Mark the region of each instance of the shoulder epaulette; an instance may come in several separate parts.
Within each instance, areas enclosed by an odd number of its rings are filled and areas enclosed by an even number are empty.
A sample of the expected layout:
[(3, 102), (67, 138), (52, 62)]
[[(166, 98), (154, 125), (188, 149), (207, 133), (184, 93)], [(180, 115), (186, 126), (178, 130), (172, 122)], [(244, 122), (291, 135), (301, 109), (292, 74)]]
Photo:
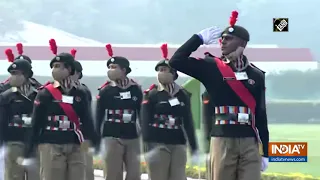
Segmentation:
[(100, 90), (107, 86), (110, 82), (111, 81), (108, 81), (106, 82), (97, 89)]
[(252, 63), (249, 64), (263, 73), (267, 73), (256, 66)]
[(47, 82), (43, 85), (38, 88), (38, 90), (39, 90), (44, 88), (48, 85), (52, 83), (49, 81)]
[(149, 88), (144, 91), (144, 93), (148, 93), (149, 92), (157, 86), (154, 84), (152, 84)]

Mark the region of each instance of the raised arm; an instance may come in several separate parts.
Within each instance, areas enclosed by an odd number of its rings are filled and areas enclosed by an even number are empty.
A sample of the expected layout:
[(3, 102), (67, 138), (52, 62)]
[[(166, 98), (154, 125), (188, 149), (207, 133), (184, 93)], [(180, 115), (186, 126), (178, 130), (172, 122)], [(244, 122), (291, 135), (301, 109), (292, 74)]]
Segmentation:
[(219, 28), (215, 27), (211, 27), (203, 30), (199, 33), (194, 35), (179, 48), (177, 50), (172, 57), (169, 62), (169, 65), (173, 68), (181, 72), (197, 79), (201, 82), (205, 77), (206, 79), (206, 72), (208, 72), (210, 64), (204, 60), (200, 58), (198, 59), (191, 57), (190, 58), (191, 53), (195, 51), (203, 44), (214, 44), (220, 36), (221, 31)]

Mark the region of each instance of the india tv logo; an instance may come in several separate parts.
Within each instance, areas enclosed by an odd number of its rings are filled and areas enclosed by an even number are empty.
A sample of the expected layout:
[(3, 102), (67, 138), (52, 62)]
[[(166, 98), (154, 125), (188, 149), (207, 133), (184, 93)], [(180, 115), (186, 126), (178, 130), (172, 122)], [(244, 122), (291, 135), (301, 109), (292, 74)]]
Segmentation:
[(270, 142), (269, 145), (269, 161), (272, 162), (307, 162), (308, 150), (308, 146), (307, 142)]

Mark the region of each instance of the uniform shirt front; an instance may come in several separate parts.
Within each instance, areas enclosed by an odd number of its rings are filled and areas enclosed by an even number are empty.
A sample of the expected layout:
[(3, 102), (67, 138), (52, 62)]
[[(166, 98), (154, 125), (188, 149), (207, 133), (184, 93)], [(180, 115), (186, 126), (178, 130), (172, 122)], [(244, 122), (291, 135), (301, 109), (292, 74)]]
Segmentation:
[(177, 145), (186, 144), (186, 135), (192, 150), (196, 150), (197, 148), (195, 137), (192, 115), (190, 105), (190, 95), (183, 89), (181, 89), (176, 93), (172, 96), (164, 90), (160, 91), (156, 88), (155, 88), (145, 93), (143, 102), (142, 107), (142, 124), (143, 140), (148, 143), (160, 143)]
[(127, 88), (124, 89), (117, 86), (113, 86), (108, 84), (100, 90), (97, 98), (96, 115), (96, 119), (97, 123), (96, 127), (101, 135), (104, 137), (111, 137), (129, 139), (137, 138), (140, 130), (139, 126), (139, 122), (136, 121), (139, 116), (141, 103), (142, 99), (142, 91), (139, 85), (131, 85)]
[[(79, 144), (79, 139), (72, 126), (67, 128), (55, 126), (66, 119), (63, 118), (68, 118), (66, 114), (59, 104), (62, 101), (57, 101), (47, 89), (44, 87), (39, 90), (38, 94), (34, 102), (34, 109), (32, 119), (32, 134), (29, 141), (29, 147), (31, 148), (26, 151), (26, 156), (30, 156), (31, 150), (35, 143), (68, 144)], [(85, 89), (81, 86), (77, 86), (72, 88), (68, 93), (63, 92), (62, 87), (57, 87), (62, 94), (71, 98), (72, 104), (71, 104), (74, 110), (80, 119), (80, 123), (82, 123), (83, 127), (82, 131), (84, 136), (91, 137), (89, 138), (95, 145), (98, 138), (97, 137), (94, 130), (93, 124), (90, 118), (89, 102), (87, 96)]]
[(29, 95), (24, 95), (19, 92), (14, 92), (10, 89), (6, 90), (5, 92), (1, 93), (0, 112), (1, 116), (0, 117), (0, 125), (1, 141), (7, 142), (12, 141), (24, 142), (28, 139), (25, 138), (30, 134), (31, 128), (31, 118), (33, 107), (33, 103), (35, 98), (37, 94), (37, 90), (33, 87), (31, 87), (32, 89)]

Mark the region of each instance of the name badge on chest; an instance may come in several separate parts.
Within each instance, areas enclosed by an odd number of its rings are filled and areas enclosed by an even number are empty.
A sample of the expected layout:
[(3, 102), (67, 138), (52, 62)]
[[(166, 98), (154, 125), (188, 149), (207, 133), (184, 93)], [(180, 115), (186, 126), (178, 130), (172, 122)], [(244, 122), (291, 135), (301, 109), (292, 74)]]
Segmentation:
[(238, 122), (243, 123), (249, 123), (249, 114), (243, 113), (238, 113)]
[(127, 99), (131, 99), (131, 92), (129, 91), (125, 92), (120, 92), (120, 98), (123, 100)]
[(168, 100), (170, 105), (173, 107), (174, 106), (176, 106), (180, 104), (179, 100), (177, 98), (173, 98)]
[(69, 104), (73, 104), (73, 96), (70, 96), (62, 95), (62, 102), (65, 103)]
[(238, 81), (243, 80), (247, 80), (248, 78), (248, 76), (246, 72), (235, 72), (235, 74), (236, 80), (240, 80)]

